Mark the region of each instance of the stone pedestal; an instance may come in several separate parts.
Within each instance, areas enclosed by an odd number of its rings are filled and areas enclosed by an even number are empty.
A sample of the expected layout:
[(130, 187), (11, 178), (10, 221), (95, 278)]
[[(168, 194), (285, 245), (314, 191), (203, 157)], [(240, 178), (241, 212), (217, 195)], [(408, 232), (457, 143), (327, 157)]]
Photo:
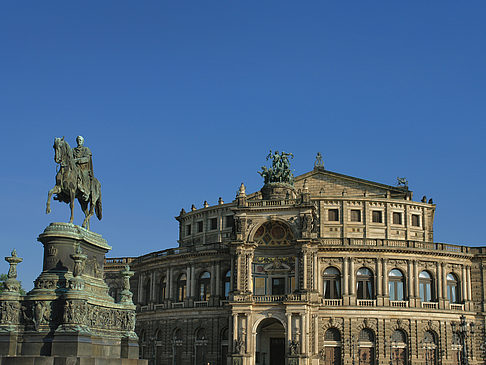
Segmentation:
[[(44, 364), (48, 365), (81, 364), (114, 364), (147, 365), (147, 360), (138, 360), (138, 339), (134, 331), (135, 325), (135, 309), (128, 288), (124, 292), (123, 300), (117, 303), (108, 294), (108, 287), (104, 281), (103, 263), (105, 255), (111, 248), (101, 236), (78, 226), (66, 223), (51, 223), (37, 239), (44, 245), (43, 271), (35, 281), (35, 288), (24, 296), (11, 292), (0, 296), (0, 365), (9, 364)], [(128, 279), (133, 273), (127, 268), (124, 272)]]

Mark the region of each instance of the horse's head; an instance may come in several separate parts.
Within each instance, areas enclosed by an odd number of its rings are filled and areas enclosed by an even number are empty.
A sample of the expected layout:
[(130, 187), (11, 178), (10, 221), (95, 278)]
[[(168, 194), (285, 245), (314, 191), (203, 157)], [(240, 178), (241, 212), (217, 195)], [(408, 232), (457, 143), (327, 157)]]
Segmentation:
[(55, 154), (54, 159), (56, 163), (61, 164), (64, 160), (66, 163), (66, 159), (69, 159), (69, 151), (71, 150), (69, 146), (65, 140), (64, 141), (64, 137), (60, 138), (55, 138), (53, 147), (55, 151)]
[(61, 163), (61, 142), (64, 140), (56, 137), (54, 140), (54, 144), (53, 146), (55, 153), (54, 157), (54, 161), (59, 164)]

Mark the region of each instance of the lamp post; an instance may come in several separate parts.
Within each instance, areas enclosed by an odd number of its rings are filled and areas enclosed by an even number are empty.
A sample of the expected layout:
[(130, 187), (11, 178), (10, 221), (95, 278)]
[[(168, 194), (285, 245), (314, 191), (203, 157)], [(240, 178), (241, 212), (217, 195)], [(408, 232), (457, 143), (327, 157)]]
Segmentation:
[(467, 323), (464, 315), (461, 315), (459, 323), (451, 322), (452, 330), (457, 336), (460, 342), (461, 347), (460, 352), (460, 365), (469, 365), (469, 353), (467, 343), (468, 337), (474, 335), (474, 323), (472, 322)]

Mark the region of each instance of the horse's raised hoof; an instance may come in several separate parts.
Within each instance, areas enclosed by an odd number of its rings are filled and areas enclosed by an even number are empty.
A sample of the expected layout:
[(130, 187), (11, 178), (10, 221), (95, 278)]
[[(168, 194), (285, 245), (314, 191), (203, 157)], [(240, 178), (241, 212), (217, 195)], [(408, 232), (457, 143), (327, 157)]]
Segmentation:
[(46, 214), (49, 214), (51, 211), (50, 207), (47, 207), (46, 210)]

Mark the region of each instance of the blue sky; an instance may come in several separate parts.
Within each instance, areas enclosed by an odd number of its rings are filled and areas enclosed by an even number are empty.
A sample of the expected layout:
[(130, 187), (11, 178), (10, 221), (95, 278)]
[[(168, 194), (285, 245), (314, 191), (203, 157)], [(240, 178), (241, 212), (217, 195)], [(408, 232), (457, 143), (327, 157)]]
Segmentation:
[[(100, 222), (92, 219), (92, 230), (102, 234), (114, 248), (110, 256), (137, 255), (176, 246), (178, 227), (174, 218), (182, 207), (201, 206), (204, 200), (214, 205), (220, 195), (228, 203), (243, 180), (251, 192), (259, 189), (263, 183), (257, 172), (271, 148), (293, 152), (295, 175), (311, 170), (316, 152), (321, 151), (328, 170), (394, 185), (397, 176), (406, 176), (417, 200), (424, 194), (436, 201), (435, 241), (476, 245), (486, 244), (484, 234), (486, 109), (486, 3), (482, 1), (397, 1), (299, 2), (159, 1), (48, 2), (26, 1), (0, 3), (0, 148), (2, 167), (0, 178), (0, 224), (4, 257), (15, 247), (24, 261), (19, 267), (19, 275), (28, 290), (41, 269), (42, 249), (36, 238), (50, 222), (68, 220), (68, 206), (54, 201), (51, 215), (44, 214), (47, 191), (53, 186), (56, 166), (53, 160), (53, 137), (65, 136), (74, 148), (76, 135), (82, 134), (93, 153), (95, 174), (102, 184), (104, 219)], [(77, 208), (74, 219), (79, 225), (82, 213)], [(6, 272), (9, 266), (3, 261), (0, 272)]]

